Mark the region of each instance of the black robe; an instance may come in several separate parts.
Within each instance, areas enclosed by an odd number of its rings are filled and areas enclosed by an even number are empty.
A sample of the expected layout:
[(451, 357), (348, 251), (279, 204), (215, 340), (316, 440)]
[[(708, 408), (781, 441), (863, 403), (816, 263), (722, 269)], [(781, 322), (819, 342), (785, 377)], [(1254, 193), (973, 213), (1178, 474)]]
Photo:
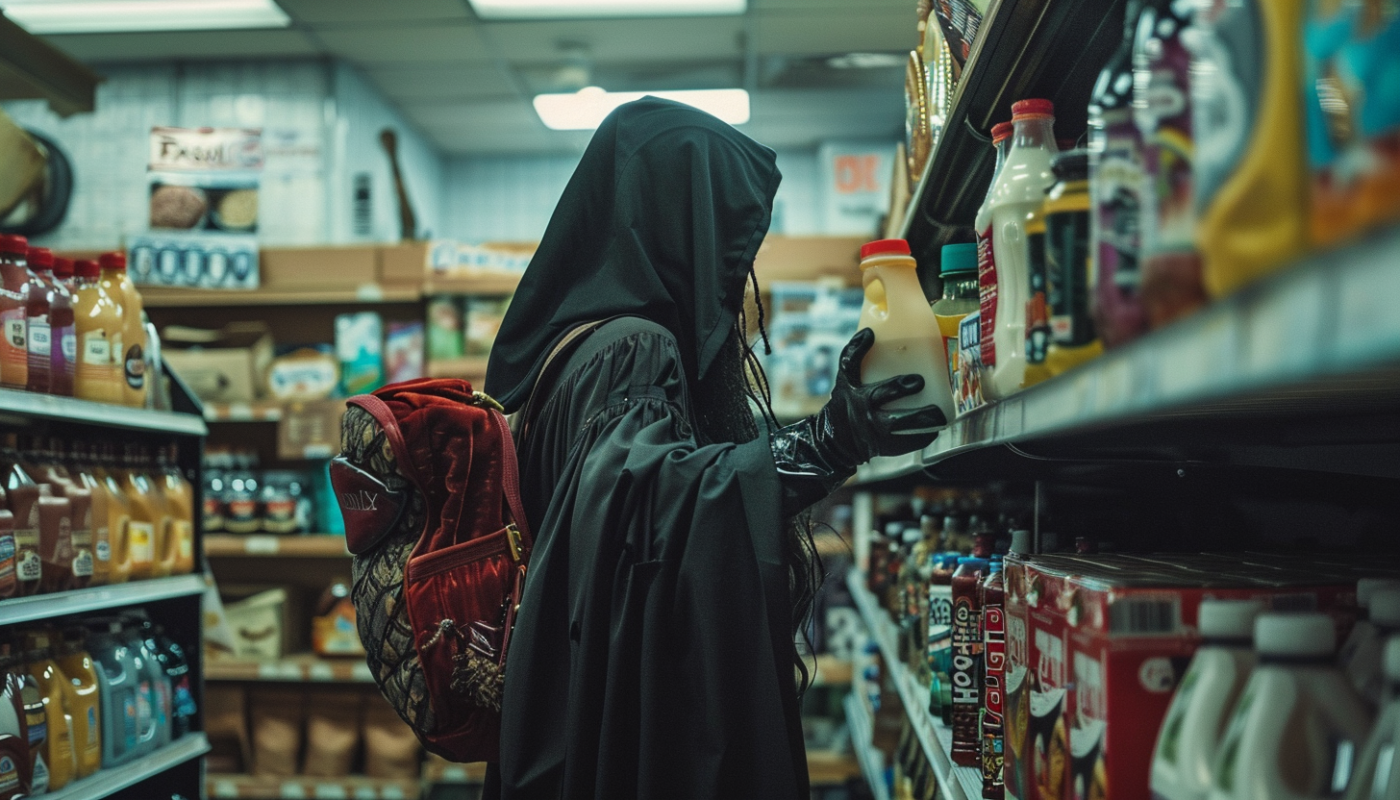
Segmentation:
[[(573, 323), (626, 315), (599, 328), (568, 357), (562, 376), (540, 398), (520, 453), (525, 504), (536, 542), (507, 665), (500, 762), (489, 771), (486, 797), (495, 799), (805, 800), (809, 790), (794, 671), (794, 650), (778, 478), (766, 435), (745, 444), (697, 444), (688, 388), (714, 359), (713, 332), (728, 330), (736, 314), (720, 301), (743, 291), (742, 279), (767, 228), (777, 175), (771, 152), (701, 113), (652, 99), (621, 108), (599, 132), (564, 195), (493, 351), (487, 389), (514, 410), (524, 402), (546, 352)], [(607, 203), (607, 218), (585, 226), (577, 217), (601, 214), (598, 203)]]

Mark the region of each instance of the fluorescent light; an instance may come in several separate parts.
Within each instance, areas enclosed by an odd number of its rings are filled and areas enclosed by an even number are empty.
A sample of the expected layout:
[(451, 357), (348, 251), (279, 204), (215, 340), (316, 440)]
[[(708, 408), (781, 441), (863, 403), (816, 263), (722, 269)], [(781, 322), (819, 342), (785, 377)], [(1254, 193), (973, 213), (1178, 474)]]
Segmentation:
[(707, 112), (732, 125), (745, 124), (750, 118), (749, 94), (742, 89), (689, 90), (646, 92), (608, 92), (598, 87), (587, 87), (575, 93), (541, 94), (534, 97), (534, 107), (542, 122), (549, 128), (555, 130), (595, 130), (608, 114), (621, 105), (649, 95), (686, 104)]
[(478, 16), (487, 20), (508, 19), (570, 18), (597, 17), (635, 17), (735, 15), (746, 12), (747, 0), (469, 0)]
[(290, 23), (288, 15), (272, 0), (0, 0), (4, 15), (34, 34), (214, 30), (287, 27)]

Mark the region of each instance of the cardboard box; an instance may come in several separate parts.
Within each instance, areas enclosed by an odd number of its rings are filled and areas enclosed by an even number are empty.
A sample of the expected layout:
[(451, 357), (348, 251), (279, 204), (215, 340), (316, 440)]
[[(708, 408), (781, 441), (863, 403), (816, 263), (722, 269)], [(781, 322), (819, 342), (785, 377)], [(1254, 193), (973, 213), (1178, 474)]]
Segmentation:
[(381, 246), (378, 250), (379, 266), (378, 278), (381, 283), (400, 285), (408, 284), (421, 285), (431, 269), (432, 243), (425, 241), (420, 241)]
[(265, 249), (261, 251), (261, 280), (263, 288), (276, 289), (354, 288), (364, 284), (373, 284), (379, 282), (379, 247), (375, 245), (356, 245), (351, 246)]
[(288, 460), (329, 458), (340, 452), (341, 421), (345, 411), (345, 401), (339, 399), (288, 403), (285, 407), (277, 427), (277, 450), (279, 458)]
[(169, 326), (161, 332), (162, 354), (165, 361), (201, 400), (208, 402), (251, 402), (262, 396), (266, 371), (273, 358), (273, 339), (267, 324), (258, 321), (232, 323), (219, 330), (198, 329), (181, 326)]

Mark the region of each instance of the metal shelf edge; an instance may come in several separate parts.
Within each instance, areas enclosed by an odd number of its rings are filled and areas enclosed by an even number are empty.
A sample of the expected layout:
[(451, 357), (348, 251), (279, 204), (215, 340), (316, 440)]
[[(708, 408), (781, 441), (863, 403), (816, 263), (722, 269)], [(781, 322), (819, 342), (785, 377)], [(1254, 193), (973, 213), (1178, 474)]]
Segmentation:
[(875, 800), (890, 800), (883, 772), (883, 756), (873, 748), (873, 721), (867, 709), (855, 694), (847, 694), (844, 704), (848, 726), (851, 734), (852, 747)]
[(185, 596), (201, 594), (205, 589), (202, 575), (186, 575), (135, 581), (121, 584), (87, 588), (0, 601), (0, 626), (121, 607)]
[(207, 427), (200, 415), (149, 410), (59, 396), (40, 394), (12, 389), (0, 389), (0, 417), (15, 416), (167, 433), (179, 435), (202, 436), (207, 435)]
[(202, 733), (191, 733), (152, 753), (122, 766), (101, 770), (60, 790), (44, 795), (47, 800), (96, 800), (107, 797), (180, 764), (203, 755), (209, 751), (208, 738)]

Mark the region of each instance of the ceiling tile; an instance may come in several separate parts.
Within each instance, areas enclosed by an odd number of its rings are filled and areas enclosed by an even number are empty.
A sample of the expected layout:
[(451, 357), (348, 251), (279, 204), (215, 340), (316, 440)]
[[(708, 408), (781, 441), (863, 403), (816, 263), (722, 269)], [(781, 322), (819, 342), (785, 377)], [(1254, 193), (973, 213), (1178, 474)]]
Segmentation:
[(392, 23), (431, 20), (467, 20), (471, 18), (466, 6), (466, 0), (277, 0), (284, 10), (297, 21), (316, 25), (347, 23)]
[(320, 53), (313, 41), (300, 31), (289, 29), (267, 30), (203, 31), (66, 35), (44, 37), (51, 43), (80, 61), (91, 62), (149, 61), (196, 59), (203, 60), (233, 58), (303, 57)]
[(365, 71), (372, 82), (396, 103), (405, 104), (428, 100), (442, 101), (488, 99), (517, 96), (517, 91), (499, 67), (493, 65), (453, 64), (429, 66), (392, 66), (368, 67)]
[(400, 106), (405, 113), (421, 124), (428, 127), (456, 126), (466, 129), (478, 130), (495, 129), (514, 129), (524, 132), (534, 129), (547, 130), (539, 120), (529, 101), (521, 99), (464, 103), (405, 103)]
[(466, 24), (443, 24), (426, 26), (317, 30), (315, 34), (331, 53), (361, 65), (388, 64), (419, 64), (427, 62), (486, 63), (492, 59), (478, 27)]
[(918, 44), (916, 21), (912, 12), (904, 8), (872, 9), (853, 3), (841, 9), (804, 12), (776, 11), (757, 13), (754, 22), (755, 48), (762, 54), (803, 55), (874, 51), (908, 51)]
[(648, 60), (714, 59), (741, 55), (740, 36), (743, 29), (742, 17), (700, 17), (673, 19), (646, 19), (489, 23), (485, 25), (486, 34), (507, 60), (520, 63), (538, 62), (564, 57), (560, 43), (579, 43), (585, 45), (594, 59), (612, 62)]

